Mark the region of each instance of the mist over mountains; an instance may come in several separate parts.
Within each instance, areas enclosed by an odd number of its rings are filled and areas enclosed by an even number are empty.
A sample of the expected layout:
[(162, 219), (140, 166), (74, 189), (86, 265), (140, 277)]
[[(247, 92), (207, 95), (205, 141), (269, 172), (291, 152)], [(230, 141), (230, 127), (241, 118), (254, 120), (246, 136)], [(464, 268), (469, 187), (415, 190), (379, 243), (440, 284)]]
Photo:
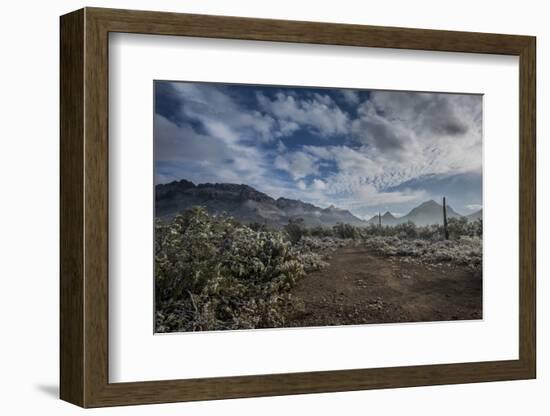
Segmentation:
[[(247, 185), (228, 183), (211, 183), (195, 184), (182, 178), (182, 180), (155, 186), (155, 216), (162, 219), (172, 219), (177, 213), (196, 206), (202, 206), (211, 214), (219, 215), (223, 214), (231, 216), (242, 222), (247, 223), (257, 222), (272, 227), (283, 227), (291, 220), (301, 218), (307, 227), (323, 226), (330, 227), (340, 223), (345, 223), (357, 226), (367, 226), (371, 224), (378, 224), (379, 220), (378, 214), (367, 221), (359, 218), (347, 210), (331, 206), (327, 208), (321, 208), (312, 204), (293, 199), (281, 198), (275, 199)], [(413, 209), (406, 216), (396, 217), (388, 211), (381, 216), (381, 224), (391, 226), (411, 221), (417, 225), (439, 224), (443, 223), (442, 210), (442, 205), (430, 199)], [(447, 218), (457, 218), (462, 217), (447, 204)], [(481, 217), (481, 211), (466, 216), (470, 221)]]

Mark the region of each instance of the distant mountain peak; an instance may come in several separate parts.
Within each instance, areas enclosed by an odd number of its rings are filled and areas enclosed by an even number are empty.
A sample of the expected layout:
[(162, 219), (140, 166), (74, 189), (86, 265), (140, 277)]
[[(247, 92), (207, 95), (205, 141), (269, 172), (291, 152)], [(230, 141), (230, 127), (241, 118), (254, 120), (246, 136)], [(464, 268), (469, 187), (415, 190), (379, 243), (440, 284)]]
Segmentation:
[(440, 204), (434, 200), (432, 199), (427, 201), (426, 201), (421, 204), (417, 207), (415, 208), (436, 208), (434, 207), (442, 208), (442, 204)]
[(395, 225), (399, 223), (399, 219), (394, 216), (390, 211), (386, 211), (383, 215), (381, 214), (374, 215), (368, 222), (372, 224), (378, 225), (380, 223), (385, 226), (386, 225)]
[[(443, 205), (437, 202), (432, 199), (424, 202), (415, 208), (412, 209), (408, 214), (401, 218), (404, 222), (411, 221), (417, 225), (442, 224), (443, 222)], [(452, 207), (448, 204), (446, 204), (447, 218), (458, 218), (462, 216), (454, 211)]]

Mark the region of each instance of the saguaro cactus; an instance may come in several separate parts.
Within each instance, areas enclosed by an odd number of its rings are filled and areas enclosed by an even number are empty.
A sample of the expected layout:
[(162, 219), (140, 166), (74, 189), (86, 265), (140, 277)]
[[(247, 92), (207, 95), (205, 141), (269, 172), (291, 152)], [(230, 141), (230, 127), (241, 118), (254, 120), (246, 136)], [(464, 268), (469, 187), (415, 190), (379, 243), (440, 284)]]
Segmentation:
[(447, 218), (446, 199), (447, 198), (443, 197), (443, 219), (444, 231), (445, 239), (448, 240), (449, 238), (448, 225)]
[(378, 224), (379, 228), (381, 228), (381, 214), (379, 210), (378, 221), (379, 219)]

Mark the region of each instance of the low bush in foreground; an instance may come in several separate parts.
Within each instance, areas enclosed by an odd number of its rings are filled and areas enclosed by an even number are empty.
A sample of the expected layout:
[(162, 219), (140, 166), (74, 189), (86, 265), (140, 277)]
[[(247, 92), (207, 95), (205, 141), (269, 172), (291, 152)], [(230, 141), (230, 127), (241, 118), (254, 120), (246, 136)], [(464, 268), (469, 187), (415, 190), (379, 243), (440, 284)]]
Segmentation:
[(271, 231), (260, 228), (254, 230), (229, 218), (212, 216), (199, 207), (176, 216), (170, 223), (157, 222), (155, 238), (156, 331), (161, 332), (278, 327), (284, 324), (283, 310), (292, 302), (288, 291), (307, 271), (322, 267), (324, 263), (318, 254), (305, 245), (299, 249), (291, 244), (286, 233), (282, 231)]

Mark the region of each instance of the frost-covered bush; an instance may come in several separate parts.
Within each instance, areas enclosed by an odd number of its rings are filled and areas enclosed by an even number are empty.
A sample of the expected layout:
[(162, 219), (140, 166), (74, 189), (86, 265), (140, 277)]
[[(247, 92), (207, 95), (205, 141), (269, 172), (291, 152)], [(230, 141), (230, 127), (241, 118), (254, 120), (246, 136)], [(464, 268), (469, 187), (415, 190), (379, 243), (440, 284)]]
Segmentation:
[(308, 234), (308, 230), (305, 226), (302, 218), (295, 219), (291, 219), (287, 225), (284, 228), (291, 242), (294, 244), (298, 243), (302, 237)]
[(473, 237), (478, 236), (482, 236), (482, 220), (478, 219), (474, 221), (469, 221), (464, 217), (459, 218), (453, 218), (449, 219), (448, 224), (448, 229), (450, 238), (459, 238), (465, 236)]
[[(386, 226), (378, 227), (377, 225), (371, 224), (362, 231), (361, 235), (366, 236), (367, 238), (375, 236), (387, 236), (385, 237), (395, 236), (404, 239), (442, 240), (445, 234), (443, 225), (439, 224), (428, 225), (422, 226), (418, 226), (411, 222), (399, 224), (392, 226)], [(469, 221), (464, 217), (459, 218), (449, 218), (448, 223), (449, 239), (459, 239), (462, 237), (482, 237), (482, 223), (481, 219), (474, 221)]]
[(229, 218), (211, 216), (202, 208), (195, 208), (175, 217), (170, 223), (157, 222), (155, 238), (155, 276), (157, 311), (155, 329), (159, 332), (276, 327), (284, 323), (283, 310), (291, 301), (288, 291), (305, 273), (305, 267), (320, 267), (319, 260), (311, 252), (302, 258), (301, 254), (291, 243), (284, 232), (261, 230), (256, 231)]
[(337, 223), (333, 228), (333, 235), (339, 238), (344, 239), (354, 239), (358, 238), (361, 234), (361, 230), (359, 228), (349, 224), (341, 223)]
[[(330, 237), (342, 239), (362, 240), (378, 236), (383, 236), (387, 237), (394, 236), (404, 239), (420, 239), (436, 241), (444, 239), (444, 229), (443, 225), (438, 224), (418, 226), (411, 221), (393, 225), (384, 225), (380, 226), (371, 223), (363, 227), (340, 223), (332, 227), (321, 227), (319, 226), (309, 229), (297, 223), (287, 226), (295, 237), (290, 239), (294, 242), (298, 242), (302, 238), (306, 236), (317, 237)], [(479, 219), (475, 221), (468, 221), (465, 217), (459, 218), (449, 218), (448, 223), (449, 239), (459, 239), (464, 236), (473, 237), (482, 237), (482, 221)]]
[(330, 237), (334, 236), (333, 229), (329, 227), (315, 226), (309, 230), (309, 234), (313, 237)]
[(377, 236), (365, 240), (368, 247), (382, 254), (393, 256), (400, 256), (407, 257), (414, 261), (433, 264), (444, 263), (467, 266), (475, 270), (480, 270), (482, 265), (482, 239), (479, 237), (473, 237), (463, 236), (457, 239), (433, 241), (422, 239), (402, 239), (395, 236), (385, 237)]
[(350, 240), (348, 240), (332, 237), (303, 237), (300, 242), (295, 247), (302, 252), (307, 251), (312, 251), (318, 253), (329, 254), (333, 252), (338, 248), (343, 247), (349, 244)]
[(307, 236), (302, 238), (294, 247), (298, 250), (306, 272), (318, 270), (328, 266), (328, 262), (331, 258), (331, 254), (339, 248), (344, 247), (352, 243), (352, 240), (347, 240), (331, 237), (311, 237)]

